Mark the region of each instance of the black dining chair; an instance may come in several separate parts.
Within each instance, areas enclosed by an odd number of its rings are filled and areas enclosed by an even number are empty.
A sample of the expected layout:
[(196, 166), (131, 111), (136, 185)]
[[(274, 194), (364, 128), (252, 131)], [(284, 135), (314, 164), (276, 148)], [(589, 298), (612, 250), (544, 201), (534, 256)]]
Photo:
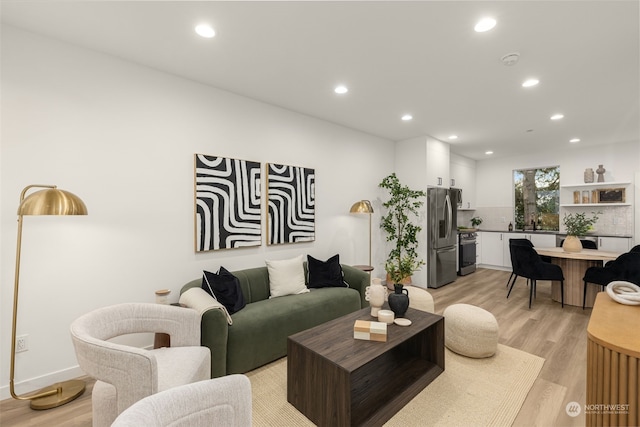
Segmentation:
[[(533, 243), (530, 240), (522, 238), (515, 239), (509, 239), (509, 244), (510, 256), (512, 267), (512, 271), (510, 276), (505, 287), (509, 287), (512, 281), (514, 283), (518, 276), (517, 272), (518, 268), (516, 264), (516, 260), (514, 255), (514, 251), (511, 246), (518, 245), (522, 245), (526, 246), (533, 247)], [(507, 298), (510, 297), (508, 293)], [(511, 289), (513, 286), (511, 284)], [(527, 284), (528, 286), (528, 279)]]
[[(597, 246), (596, 242), (595, 242), (592, 240), (584, 239), (580, 239), (581, 244), (583, 249), (598, 249)], [(560, 243), (560, 247), (563, 244), (565, 239), (562, 239)]]
[(613, 281), (625, 281), (640, 285), (640, 250), (638, 251), (625, 253), (619, 256), (614, 260), (608, 262), (602, 267), (596, 266), (588, 267), (583, 278), (584, 283), (583, 298), (583, 309), (585, 308), (586, 302), (587, 285), (590, 283), (600, 286), (600, 291), (604, 291), (604, 287)]
[[(564, 277), (562, 269), (560, 266), (543, 261), (533, 247), (518, 245), (512, 245), (514, 253), (516, 275), (527, 278), (531, 283), (530, 289), (529, 308), (531, 308), (532, 300), (536, 293), (536, 288), (537, 280), (541, 280), (560, 281), (561, 287), (561, 304), (564, 308)], [(513, 281), (507, 297), (509, 296), (515, 282)]]

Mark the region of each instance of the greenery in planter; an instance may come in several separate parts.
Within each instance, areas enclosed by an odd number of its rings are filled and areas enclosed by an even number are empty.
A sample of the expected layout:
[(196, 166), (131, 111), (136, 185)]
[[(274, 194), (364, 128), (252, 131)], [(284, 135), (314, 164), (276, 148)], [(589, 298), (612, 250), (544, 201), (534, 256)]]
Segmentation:
[(592, 212), (593, 216), (590, 218), (586, 218), (586, 214), (583, 212), (581, 213), (569, 214), (565, 214), (563, 218), (563, 223), (565, 227), (567, 235), (580, 237), (586, 235), (587, 233), (597, 221), (602, 212)]
[(418, 209), (423, 206), (426, 195), (424, 191), (410, 189), (408, 186), (401, 184), (395, 173), (393, 173), (383, 179), (379, 187), (388, 190), (390, 197), (388, 201), (382, 204), (388, 210), (387, 214), (382, 216), (380, 226), (387, 234), (387, 241), (394, 242), (394, 247), (390, 252), (386, 261), (385, 268), (393, 282), (397, 284), (424, 265), (424, 261), (419, 258), (417, 252), (418, 241), (417, 236), (422, 228), (411, 222), (410, 217), (419, 217)]
[(474, 217), (470, 220), (473, 227), (478, 227), (483, 221), (481, 217)]

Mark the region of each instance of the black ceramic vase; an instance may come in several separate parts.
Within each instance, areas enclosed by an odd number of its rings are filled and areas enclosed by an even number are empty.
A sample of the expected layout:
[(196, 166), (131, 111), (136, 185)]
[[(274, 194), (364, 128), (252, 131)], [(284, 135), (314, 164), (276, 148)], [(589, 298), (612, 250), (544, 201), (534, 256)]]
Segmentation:
[(390, 309), (394, 312), (395, 318), (402, 318), (406, 312), (409, 304), (408, 290), (404, 289), (403, 285), (399, 284), (394, 284), (394, 293), (389, 294), (388, 298), (388, 302)]

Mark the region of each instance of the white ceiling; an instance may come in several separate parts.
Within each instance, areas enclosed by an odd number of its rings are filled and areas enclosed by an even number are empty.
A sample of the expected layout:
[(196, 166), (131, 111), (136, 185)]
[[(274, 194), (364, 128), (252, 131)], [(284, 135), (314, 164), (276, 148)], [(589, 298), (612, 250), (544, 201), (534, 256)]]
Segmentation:
[[(451, 150), (475, 159), (485, 158), (487, 149), (500, 156), (566, 147), (573, 136), (582, 139), (575, 147), (640, 140), (639, 1), (473, 1), (353, 2), (79, 1), (2, 1), (2, 22), (109, 54), (265, 102), (396, 141), (426, 134), (444, 141), (452, 134), (460, 135)], [(472, 28), (479, 18), (489, 15), (497, 18), (497, 26), (488, 33), (476, 33)], [(199, 38), (192, 29), (200, 22), (210, 22), (218, 32), (214, 39)], [(501, 57), (510, 52), (520, 52), (520, 63), (509, 67), (502, 64)], [(522, 89), (521, 84), (527, 77), (537, 77), (541, 82), (536, 88)], [(332, 91), (338, 83), (346, 84), (351, 91), (341, 97)], [(548, 118), (558, 111), (566, 117), (554, 122)], [(399, 120), (407, 112), (415, 118), (409, 122)]]

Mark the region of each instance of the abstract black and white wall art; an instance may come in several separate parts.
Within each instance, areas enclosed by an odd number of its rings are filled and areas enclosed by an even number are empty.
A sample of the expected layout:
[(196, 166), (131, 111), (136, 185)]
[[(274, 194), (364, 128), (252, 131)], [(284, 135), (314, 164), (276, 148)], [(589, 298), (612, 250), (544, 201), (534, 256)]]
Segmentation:
[(255, 246), (261, 246), (261, 166), (258, 162), (195, 154), (196, 243), (196, 251), (205, 251)]
[(267, 218), (268, 236), (267, 241), (269, 245), (310, 241), (315, 240), (315, 169), (267, 163), (267, 184), (268, 214)]

